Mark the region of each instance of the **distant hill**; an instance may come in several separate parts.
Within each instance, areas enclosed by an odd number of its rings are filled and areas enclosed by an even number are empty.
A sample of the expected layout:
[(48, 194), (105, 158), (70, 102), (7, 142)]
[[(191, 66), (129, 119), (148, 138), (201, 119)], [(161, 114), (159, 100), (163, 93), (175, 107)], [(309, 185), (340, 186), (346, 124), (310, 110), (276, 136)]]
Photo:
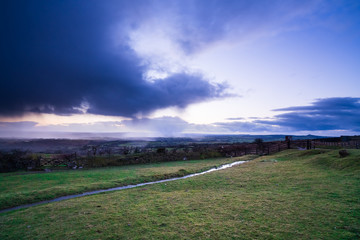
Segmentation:
[[(207, 135), (203, 136), (202, 141), (215, 142), (238, 143), (236, 142), (252, 142), (256, 139), (259, 138), (264, 139), (262, 140), (266, 142), (275, 141), (284, 141), (286, 136), (289, 136), (287, 135)], [(291, 135), (293, 139), (294, 140), (313, 139), (328, 138), (325, 136), (305, 135)]]
[[(111, 147), (126, 144), (127, 146), (140, 147), (144, 146), (159, 147), (166, 147), (171, 146), (186, 145), (194, 143), (201, 144), (230, 143), (247, 143), (254, 142), (255, 139), (261, 138), (264, 142), (279, 141), (284, 141), (286, 135), (211, 135), (189, 134), (184, 137), (180, 137), (166, 138), (162, 137), (152, 138), (122, 138), (120, 137), (116, 138), (100, 137), (96, 138), (72, 139), (67, 138), (57, 139), (53, 138), (35, 139), (0, 139), (0, 150), (7, 151), (15, 149), (24, 150), (29, 150), (35, 152), (73, 152), (88, 146), (94, 145)], [(326, 138), (327, 137), (310, 135), (302, 136), (293, 135), (293, 140)]]

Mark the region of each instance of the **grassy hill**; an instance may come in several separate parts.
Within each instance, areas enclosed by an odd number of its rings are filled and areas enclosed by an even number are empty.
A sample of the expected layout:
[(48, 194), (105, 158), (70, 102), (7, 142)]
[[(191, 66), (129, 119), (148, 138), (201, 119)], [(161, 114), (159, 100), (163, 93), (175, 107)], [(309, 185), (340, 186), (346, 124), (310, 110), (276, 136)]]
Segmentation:
[(88, 169), (76, 170), (65, 170), (55, 171), (47, 173), (43, 172), (22, 172), (0, 173), (0, 209), (52, 199), (57, 197), (80, 193), (95, 190), (104, 189), (154, 181), (187, 175), (198, 172), (202, 172), (211, 168), (235, 161), (253, 159), (255, 156), (248, 155), (240, 158), (224, 158), (201, 160), (179, 161), (148, 164), (143, 164), (115, 167), (109, 167)]
[(0, 214), (0, 239), (181, 239), (360, 239), (360, 150), (348, 150), (349, 156), (340, 158), (337, 150), (313, 150), (305, 151), (289, 150), (271, 156), (261, 157), (247, 163), (229, 169), (187, 179), (122, 191), (96, 195)]

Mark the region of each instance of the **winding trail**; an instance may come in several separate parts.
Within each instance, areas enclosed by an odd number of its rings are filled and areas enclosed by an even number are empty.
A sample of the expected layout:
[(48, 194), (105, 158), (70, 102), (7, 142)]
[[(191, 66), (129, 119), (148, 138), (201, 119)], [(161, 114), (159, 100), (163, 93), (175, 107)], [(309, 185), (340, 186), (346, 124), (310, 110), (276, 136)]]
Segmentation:
[(115, 191), (133, 188), (148, 185), (159, 183), (168, 182), (183, 179), (205, 174), (216, 171), (225, 169), (230, 168), (237, 165), (245, 163), (247, 161), (237, 161), (229, 164), (225, 164), (217, 168), (212, 168), (206, 171), (198, 173), (187, 175), (186, 176), (167, 179), (157, 181), (142, 183), (134, 185), (129, 185), (125, 186), (99, 190), (91, 191), (79, 194), (70, 195), (56, 198), (51, 200), (47, 200), (29, 204), (21, 205), (14, 207), (1, 210), (0, 209), (0, 213), (8, 212), (11, 211), (30, 207), (48, 203), (56, 202), (64, 200), (96, 194), (106, 192)]

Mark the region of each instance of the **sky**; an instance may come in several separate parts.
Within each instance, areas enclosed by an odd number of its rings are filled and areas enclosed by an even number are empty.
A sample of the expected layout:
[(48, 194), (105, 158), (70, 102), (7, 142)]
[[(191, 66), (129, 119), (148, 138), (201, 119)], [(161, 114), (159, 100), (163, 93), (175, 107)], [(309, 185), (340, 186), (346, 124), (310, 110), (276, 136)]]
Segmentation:
[(79, 132), (100, 133), (122, 133), (126, 136), (152, 136), (175, 137), (190, 133), (211, 134), (285, 134), (304, 135), (311, 134), (333, 136), (360, 134), (360, 1), (354, 0), (256, 0), (140, 0), (128, 1), (122, 0), (34, 1), (4, 0), (0, 6), (1, 11), (0, 124), (0, 137), (57, 137), (64, 133)]

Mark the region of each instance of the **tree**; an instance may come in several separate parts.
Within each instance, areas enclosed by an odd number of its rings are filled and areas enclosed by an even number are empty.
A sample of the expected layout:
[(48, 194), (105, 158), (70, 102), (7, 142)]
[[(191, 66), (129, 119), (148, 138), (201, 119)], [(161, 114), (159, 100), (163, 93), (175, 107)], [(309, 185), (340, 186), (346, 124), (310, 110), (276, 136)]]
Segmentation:
[(259, 138), (256, 138), (253, 143), (257, 144), (257, 153), (259, 154), (258, 150), (260, 150), (262, 153), (264, 149), (263, 143), (263, 139)]

